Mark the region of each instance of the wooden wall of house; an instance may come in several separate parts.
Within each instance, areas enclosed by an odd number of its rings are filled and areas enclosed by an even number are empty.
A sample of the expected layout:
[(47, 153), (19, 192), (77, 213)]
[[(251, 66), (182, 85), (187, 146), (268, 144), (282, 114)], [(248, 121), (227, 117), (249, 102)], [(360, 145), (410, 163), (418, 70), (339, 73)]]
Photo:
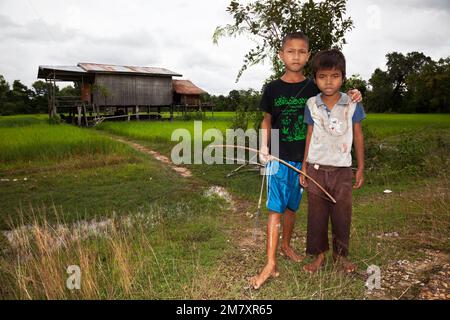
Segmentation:
[(81, 100), (90, 103), (91, 101), (91, 88), (89, 83), (83, 83), (81, 87)]
[[(123, 75), (97, 74), (95, 80), (95, 84), (106, 87), (110, 95), (106, 99), (106, 105), (111, 106), (160, 106), (171, 105), (173, 96), (172, 81), (171, 77), (153, 77), (145, 76)], [(93, 102), (97, 105), (105, 105), (105, 99), (100, 92), (93, 92)]]

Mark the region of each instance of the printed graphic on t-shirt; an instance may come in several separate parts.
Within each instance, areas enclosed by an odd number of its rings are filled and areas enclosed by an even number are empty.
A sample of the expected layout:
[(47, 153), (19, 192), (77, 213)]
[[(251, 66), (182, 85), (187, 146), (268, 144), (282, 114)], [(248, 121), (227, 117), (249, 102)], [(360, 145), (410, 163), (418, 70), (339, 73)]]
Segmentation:
[(274, 100), (274, 107), (281, 111), (281, 117), (280, 140), (286, 142), (288, 142), (304, 140), (306, 136), (306, 126), (303, 121), (303, 114), (307, 99), (303, 98), (289, 97), (280, 96)]

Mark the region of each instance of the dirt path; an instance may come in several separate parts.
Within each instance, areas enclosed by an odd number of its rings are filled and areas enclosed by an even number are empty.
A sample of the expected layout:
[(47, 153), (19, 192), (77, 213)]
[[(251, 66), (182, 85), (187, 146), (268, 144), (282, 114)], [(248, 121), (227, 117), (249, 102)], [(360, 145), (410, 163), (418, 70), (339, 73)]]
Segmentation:
[(168, 166), (175, 171), (181, 176), (187, 178), (193, 176), (190, 170), (186, 168), (174, 165), (170, 159), (163, 155), (153, 150), (138, 143), (128, 140), (124, 139), (124, 138), (109, 134), (108, 136), (112, 139), (119, 142), (124, 143), (130, 146), (136, 150), (145, 154), (151, 155), (157, 160), (163, 163)]

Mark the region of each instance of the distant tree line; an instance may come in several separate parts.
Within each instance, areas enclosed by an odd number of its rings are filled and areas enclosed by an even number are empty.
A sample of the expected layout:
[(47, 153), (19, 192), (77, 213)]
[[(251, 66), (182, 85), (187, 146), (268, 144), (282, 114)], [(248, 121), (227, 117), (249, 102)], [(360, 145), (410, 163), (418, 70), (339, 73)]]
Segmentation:
[[(33, 83), (30, 89), (19, 80), (14, 80), (12, 86), (8, 83), (2, 75), (0, 75), (0, 115), (29, 114), (48, 113), (48, 91), (47, 84), (43, 81), (39, 80)], [(70, 85), (61, 89), (56, 86), (56, 92), (57, 96), (80, 96), (79, 88)]]
[[(360, 75), (353, 75), (345, 80), (343, 92), (350, 88), (357, 88), (363, 93), (363, 103), (366, 111), (370, 112), (423, 113), (450, 113), (450, 57), (436, 61), (420, 52), (410, 52), (405, 55), (397, 52), (387, 53), (386, 71), (377, 68), (372, 74), (368, 81), (363, 80)], [(0, 115), (24, 114), (33, 113), (46, 113), (48, 109), (48, 95), (46, 82), (40, 80), (33, 83), (31, 89), (15, 79), (11, 87), (1, 74), (0, 76)], [(250, 89), (246, 90), (232, 90), (226, 95), (213, 95), (205, 94), (201, 97), (203, 102), (213, 102), (215, 111), (228, 111), (251, 112), (258, 111), (261, 97), (261, 91)], [(78, 84), (60, 89), (57, 86), (57, 96), (80, 96), (80, 89)]]
[(386, 55), (386, 72), (378, 68), (372, 73), (371, 77), (367, 82), (361, 79), (360, 75), (355, 75), (346, 80), (346, 88), (354, 87), (359, 89), (363, 93), (364, 99), (363, 103), (366, 111), (382, 113), (385, 112), (408, 113), (446, 113), (450, 112), (450, 57), (436, 61), (420, 52), (411, 52), (404, 55), (401, 53), (393, 52)]
[[(387, 53), (386, 71), (377, 68), (372, 74), (368, 81), (363, 80), (359, 74), (346, 78), (342, 91), (346, 92), (349, 88), (357, 88), (362, 92), (364, 108), (368, 112), (382, 113), (386, 112), (405, 113), (450, 113), (450, 57), (436, 61), (420, 52), (410, 52), (405, 55), (397, 52)], [(203, 99), (213, 102), (217, 111), (237, 111), (241, 109), (248, 111), (253, 111), (258, 109), (261, 91), (251, 90), (231, 90), (228, 95), (211, 96), (207, 94)]]
[(211, 102), (214, 106), (214, 111), (237, 111), (238, 109), (242, 109), (246, 111), (251, 111), (258, 110), (261, 96), (261, 92), (253, 89), (249, 89), (247, 90), (232, 90), (226, 95), (215, 95), (203, 94), (201, 98), (203, 102)]

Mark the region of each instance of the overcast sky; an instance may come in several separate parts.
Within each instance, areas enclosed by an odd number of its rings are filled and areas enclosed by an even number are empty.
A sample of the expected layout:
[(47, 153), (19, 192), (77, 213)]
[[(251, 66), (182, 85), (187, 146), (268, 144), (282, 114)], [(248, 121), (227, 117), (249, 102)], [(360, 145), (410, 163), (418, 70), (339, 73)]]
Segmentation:
[[(0, 0), (0, 72), (10, 84), (17, 78), (29, 86), (36, 80), (39, 65), (75, 65), (80, 62), (88, 62), (112, 64), (161, 67), (183, 74), (183, 79), (188, 79), (212, 94), (225, 94), (234, 89), (261, 88), (262, 83), (270, 74), (270, 63), (249, 68), (236, 85), (235, 79), (245, 54), (254, 44), (246, 38), (223, 38), (216, 47), (212, 42), (212, 35), (216, 26), (231, 23), (232, 19), (225, 10), (230, 0), (154, 0), (150, 1), (122, 0)], [(394, 51), (404, 52), (421, 51), (435, 59), (450, 56), (450, 0), (404, 0), (391, 1), (348, 0), (347, 10), (356, 27), (346, 35), (347, 44), (342, 48), (347, 59), (347, 75), (358, 73), (367, 81), (376, 67), (385, 68), (385, 54)]]

